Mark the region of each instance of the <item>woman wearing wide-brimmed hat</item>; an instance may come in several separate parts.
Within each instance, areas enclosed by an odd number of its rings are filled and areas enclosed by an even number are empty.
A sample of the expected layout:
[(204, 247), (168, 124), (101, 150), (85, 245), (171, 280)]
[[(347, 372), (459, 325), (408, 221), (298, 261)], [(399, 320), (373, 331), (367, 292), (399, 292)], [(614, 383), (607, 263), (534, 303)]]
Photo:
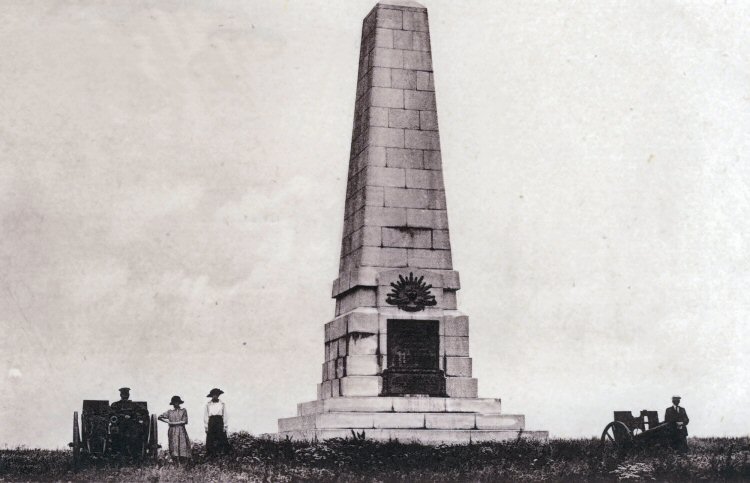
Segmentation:
[(178, 396), (176, 395), (171, 398), (170, 404), (174, 407), (157, 417), (161, 421), (169, 424), (168, 435), (170, 455), (179, 463), (184, 462), (191, 458), (191, 452), (190, 443), (185, 426), (188, 424), (188, 415), (186, 409), (179, 407), (185, 402)]
[(225, 392), (217, 388), (213, 388), (207, 396), (212, 399), (207, 403), (204, 414), (204, 423), (206, 434), (206, 455), (211, 456), (221, 453), (226, 453), (230, 449), (227, 436), (228, 424), (227, 412), (225, 403), (219, 400), (219, 396)]

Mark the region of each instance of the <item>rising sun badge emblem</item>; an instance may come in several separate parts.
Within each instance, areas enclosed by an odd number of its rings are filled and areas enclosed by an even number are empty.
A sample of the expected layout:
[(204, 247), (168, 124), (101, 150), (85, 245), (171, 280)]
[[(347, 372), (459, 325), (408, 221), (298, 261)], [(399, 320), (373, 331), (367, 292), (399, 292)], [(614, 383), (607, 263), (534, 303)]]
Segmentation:
[(397, 306), (401, 309), (408, 312), (415, 312), (423, 310), (427, 306), (433, 306), (437, 303), (434, 296), (429, 292), (433, 285), (428, 285), (423, 281), (424, 277), (414, 278), (413, 273), (410, 273), (408, 279), (399, 274), (399, 280), (391, 283), (392, 291), (387, 295), (386, 303)]

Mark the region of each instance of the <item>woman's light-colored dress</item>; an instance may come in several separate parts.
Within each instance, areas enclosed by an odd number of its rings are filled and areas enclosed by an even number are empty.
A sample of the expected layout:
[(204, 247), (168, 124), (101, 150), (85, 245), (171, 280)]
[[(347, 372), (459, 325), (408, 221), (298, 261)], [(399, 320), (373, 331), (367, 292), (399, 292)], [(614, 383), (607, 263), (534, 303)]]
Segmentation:
[(170, 409), (159, 417), (166, 419), (171, 423), (180, 422), (184, 422), (185, 425), (170, 425), (168, 431), (169, 448), (170, 454), (174, 457), (191, 457), (190, 443), (185, 426), (188, 423), (188, 417), (186, 409), (181, 408), (179, 409)]

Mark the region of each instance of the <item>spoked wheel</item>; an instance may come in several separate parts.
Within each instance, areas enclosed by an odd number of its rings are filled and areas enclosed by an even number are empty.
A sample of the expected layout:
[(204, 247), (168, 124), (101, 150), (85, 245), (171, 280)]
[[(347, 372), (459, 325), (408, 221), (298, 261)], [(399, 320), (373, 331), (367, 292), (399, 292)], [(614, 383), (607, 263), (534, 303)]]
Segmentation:
[(78, 416), (78, 412), (74, 412), (73, 421), (73, 441), (68, 445), (72, 448), (73, 454), (73, 466), (75, 472), (79, 469), (81, 457), (81, 441), (79, 425)]
[(158, 458), (158, 451), (159, 447), (158, 440), (158, 433), (157, 418), (155, 414), (152, 414), (150, 418), (148, 443), (151, 453), (151, 457), (155, 462)]
[(612, 421), (605, 427), (601, 437), (601, 443), (603, 448), (608, 449), (619, 449), (630, 446), (633, 440), (633, 436), (627, 425), (618, 421)]

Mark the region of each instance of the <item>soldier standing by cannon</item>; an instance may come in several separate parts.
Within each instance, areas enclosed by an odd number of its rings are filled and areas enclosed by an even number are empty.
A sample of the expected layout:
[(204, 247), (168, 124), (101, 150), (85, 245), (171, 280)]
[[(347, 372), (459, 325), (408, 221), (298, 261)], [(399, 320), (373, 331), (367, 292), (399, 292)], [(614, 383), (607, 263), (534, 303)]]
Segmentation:
[(672, 405), (665, 410), (665, 414), (664, 421), (673, 425), (673, 432), (672, 447), (682, 453), (688, 452), (687, 437), (688, 434), (687, 427), (689, 419), (685, 409), (680, 406), (681, 396), (672, 396)]
[(112, 450), (117, 453), (140, 459), (143, 455), (144, 449), (143, 444), (146, 428), (148, 428), (149, 415), (147, 410), (140, 404), (130, 400), (130, 388), (123, 387), (119, 389), (120, 395), (120, 400), (112, 403), (111, 408), (113, 414), (110, 420), (112, 443)]

